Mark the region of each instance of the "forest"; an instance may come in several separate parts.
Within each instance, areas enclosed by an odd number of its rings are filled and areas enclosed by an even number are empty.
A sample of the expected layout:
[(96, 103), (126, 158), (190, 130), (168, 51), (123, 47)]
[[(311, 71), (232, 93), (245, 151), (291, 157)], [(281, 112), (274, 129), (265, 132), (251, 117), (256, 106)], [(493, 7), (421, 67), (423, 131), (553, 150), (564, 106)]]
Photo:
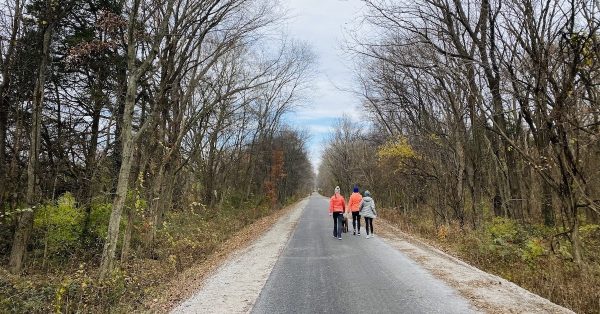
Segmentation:
[(309, 132), (289, 125), (286, 118), (302, 104), (311, 85), (316, 57), (309, 46), (285, 34), (286, 11), (279, 0), (2, 0), (0, 8), (0, 312), (142, 312), (164, 283), (211, 255), (238, 230), (307, 195), (316, 186), (328, 197), (338, 184), (347, 197), (355, 184), (371, 192), (382, 218), (477, 267), (506, 279), (579, 313), (598, 313), (600, 306), (600, 7), (599, 0), (400, 0), (361, 0), (366, 7), (356, 25), (348, 28), (343, 48), (354, 68), (356, 85), (349, 87), (362, 105), (356, 113), (339, 119), (325, 143), (316, 178), (308, 155)]
[(284, 118), (298, 106), (313, 74), (314, 55), (306, 45), (292, 40), (280, 29), (287, 16), (277, 0), (177, 0), (157, 1), (135, 0), (7, 0), (0, 2), (0, 312), (125, 312), (142, 309), (149, 290), (205, 257), (236, 230), (311, 192), (315, 179), (306, 148), (307, 132), (289, 126)]
[(349, 195), (354, 184), (370, 191), (386, 219), (485, 270), (499, 275), (576, 312), (597, 313), (600, 306), (600, 50), (600, 2), (580, 0), (567, 1), (497, 0), (466, 1), (452, 0), (420, 0), (410, 1), (366, 0), (367, 11), (363, 14), (360, 26), (349, 31), (346, 50), (353, 60), (356, 76), (355, 94), (361, 99), (363, 110), (359, 115), (341, 118), (326, 143), (318, 173), (318, 185), (325, 195), (331, 195), (336, 184), (342, 187), (343, 195)]

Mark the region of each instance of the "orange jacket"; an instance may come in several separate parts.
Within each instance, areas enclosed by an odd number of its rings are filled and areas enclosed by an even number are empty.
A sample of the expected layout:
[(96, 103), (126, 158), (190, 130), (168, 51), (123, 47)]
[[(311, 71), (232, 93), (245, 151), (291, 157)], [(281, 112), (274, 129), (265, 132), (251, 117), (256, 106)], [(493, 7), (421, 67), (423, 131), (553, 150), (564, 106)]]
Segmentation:
[(345, 203), (345, 198), (340, 194), (339, 196), (333, 195), (330, 200), (329, 213), (338, 212), (344, 212), (346, 208)]
[(361, 200), (362, 202), (362, 197), (360, 193), (355, 192), (351, 194), (351, 195), (348, 202), (348, 206), (351, 212), (358, 212), (360, 208), (359, 207)]

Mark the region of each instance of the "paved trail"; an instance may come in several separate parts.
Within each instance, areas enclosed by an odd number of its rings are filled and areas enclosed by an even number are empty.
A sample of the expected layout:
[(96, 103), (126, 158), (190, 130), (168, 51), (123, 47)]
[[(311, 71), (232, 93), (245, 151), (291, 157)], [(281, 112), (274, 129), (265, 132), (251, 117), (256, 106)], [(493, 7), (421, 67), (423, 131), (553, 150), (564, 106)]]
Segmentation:
[[(327, 215), (328, 199), (314, 194), (310, 199), (289, 242), (276, 263), (252, 310), (253, 313), (470, 313), (474, 312), (467, 301), (461, 297), (451, 288), (425, 271), (413, 261), (377, 237), (369, 239), (362, 237), (352, 236), (351, 232), (344, 234), (342, 242), (332, 237), (332, 218)], [(375, 232), (377, 232), (377, 222), (375, 222)]]
[[(259, 237), (248, 247), (236, 253), (213, 274), (193, 296), (173, 309), (173, 313), (397, 313), (546, 313), (567, 314), (572, 312), (503, 279), (484, 272), (416, 240), (382, 221), (375, 221), (375, 231), (381, 230), (386, 240), (377, 237), (369, 239), (344, 233), (342, 242), (332, 237), (332, 218), (327, 215), (328, 199), (314, 194), (285, 211), (269, 231)], [(463, 296), (469, 297), (469, 303)]]

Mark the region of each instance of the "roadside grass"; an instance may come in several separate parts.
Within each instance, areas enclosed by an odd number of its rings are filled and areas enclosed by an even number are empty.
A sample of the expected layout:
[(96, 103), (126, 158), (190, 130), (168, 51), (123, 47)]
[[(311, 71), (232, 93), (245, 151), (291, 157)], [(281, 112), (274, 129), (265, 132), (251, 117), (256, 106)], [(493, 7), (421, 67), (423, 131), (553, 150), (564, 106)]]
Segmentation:
[[(83, 245), (77, 237), (79, 230), (70, 228), (80, 224), (74, 220), (62, 220), (63, 224), (53, 225), (53, 220), (38, 221), (36, 232), (46, 232), (45, 241), (35, 241), (26, 261), (26, 276), (13, 276), (0, 266), (0, 313), (115, 313), (148, 312), (147, 299), (152, 298), (157, 289), (187, 269), (205, 260), (218, 251), (220, 245), (242, 228), (261, 218), (276, 212), (257, 202), (233, 203), (222, 203), (220, 208), (210, 209), (199, 207), (169, 212), (165, 218), (164, 227), (157, 233), (153, 253), (143, 252), (139, 238), (132, 239), (132, 254), (128, 261), (123, 263), (104, 281), (99, 281), (97, 271), (102, 248), (100, 243)], [(108, 220), (108, 216), (95, 212), (98, 217), (91, 229), (97, 229), (98, 237), (102, 237), (102, 231)], [(74, 218), (81, 209), (72, 206), (59, 211)], [(94, 211), (105, 210), (105, 206), (95, 206)], [(145, 228), (140, 221), (133, 228)], [(6, 255), (0, 262), (6, 266)], [(59, 203), (55, 206), (64, 206)]]
[(557, 231), (537, 224), (527, 228), (514, 220), (503, 218), (494, 218), (475, 230), (468, 228), (461, 230), (458, 223), (441, 224), (436, 228), (432, 219), (402, 214), (398, 210), (381, 209), (381, 217), (399, 227), (402, 231), (418, 236), (434, 246), (447, 252), (485, 271), (502, 277), (532, 292), (579, 313), (600, 313), (600, 249), (600, 226), (592, 224), (584, 224), (580, 230), (585, 249), (584, 253), (585, 265), (580, 268), (572, 260), (569, 243), (564, 239), (553, 238)]

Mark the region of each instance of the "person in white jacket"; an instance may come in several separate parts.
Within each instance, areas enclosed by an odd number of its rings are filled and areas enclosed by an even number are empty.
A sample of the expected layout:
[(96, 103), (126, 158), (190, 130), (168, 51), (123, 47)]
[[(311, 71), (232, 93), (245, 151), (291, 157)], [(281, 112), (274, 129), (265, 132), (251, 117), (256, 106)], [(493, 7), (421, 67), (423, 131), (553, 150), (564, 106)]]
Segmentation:
[(367, 234), (366, 238), (374, 237), (373, 223), (373, 219), (377, 218), (377, 213), (375, 207), (375, 203), (371, 196), (369, 191), (365, 191), (361, 202), (359, 206), (359, 212), (362, 217), (364, 217), (365, 221), (366, 234)]

